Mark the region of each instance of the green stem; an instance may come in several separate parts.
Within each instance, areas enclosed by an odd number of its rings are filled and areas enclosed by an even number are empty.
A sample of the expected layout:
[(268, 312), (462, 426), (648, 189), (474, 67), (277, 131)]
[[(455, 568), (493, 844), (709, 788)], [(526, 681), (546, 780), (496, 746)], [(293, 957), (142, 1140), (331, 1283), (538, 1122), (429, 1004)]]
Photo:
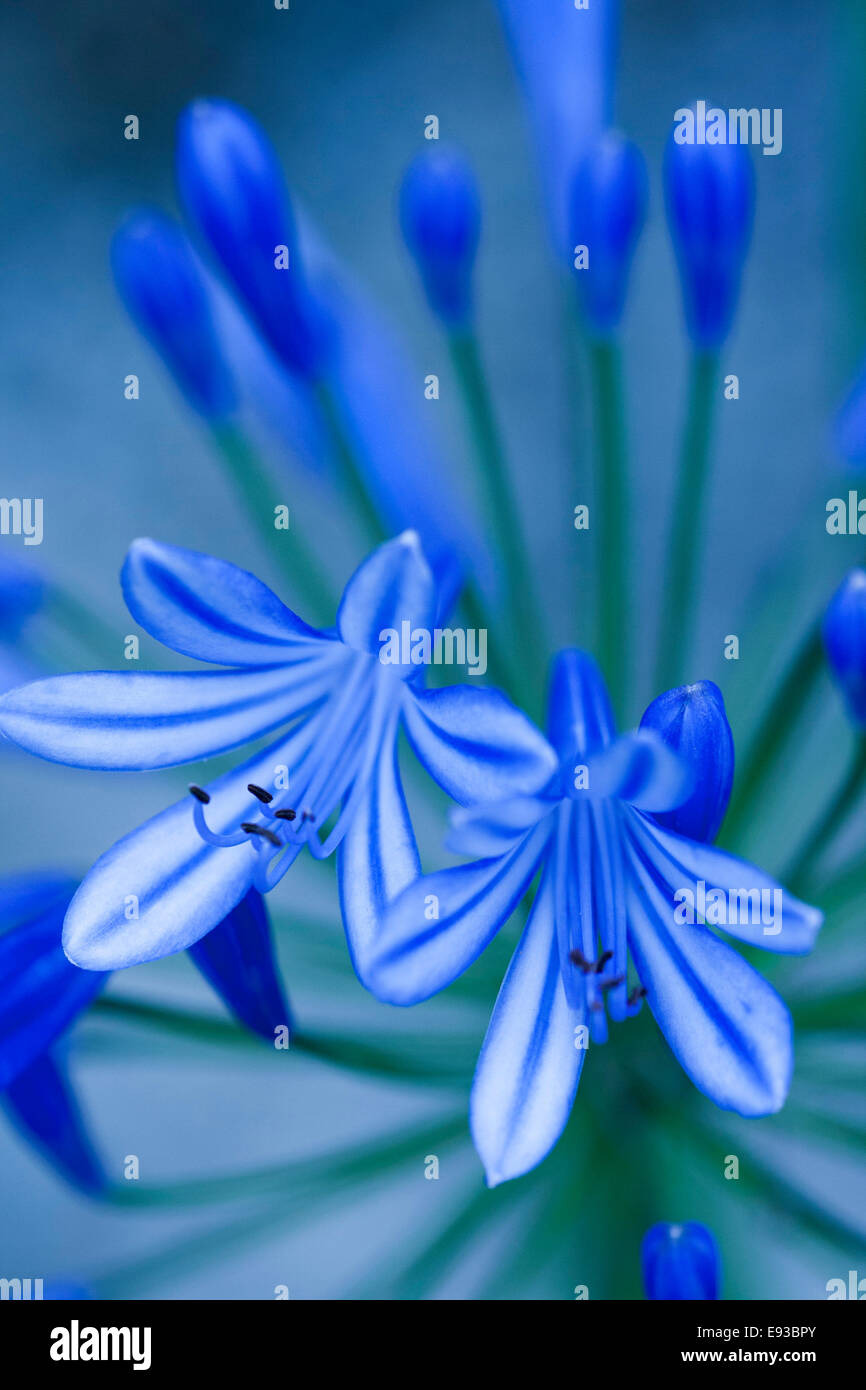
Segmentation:
[(497, 547), (504, 564), (503, 576), (507, 607), (513, 631), (522, 647), (523, 661), (511, 660), (517, 687), (529, 703), (535, 700), (546, 661), (544, 631), (535, 599), (535, 585), (528, 562), (521, 521), (486, 380), (477, 339), (471, 329), (449, 335), (448, 343), (453, 367), (462, 397), (487, 510), (494, 523)]
[(694, 617), (698, 560), (703, 544), (703, 515), (707, 485), (714, 391), (718, 358), (716, 352), (698, 351), (692, 357), (688, 409), (681, 451), (673, 514), (668, 542), (666, 579), (663, 597), (654, 691), (659, 693), (671, 687), (679, 680), (687, 678)]
[(596, 651), (616, 706), (622, 715), (627, 693), (630, 617), (626, 566), (630, 555), (627, 456), (624, 406), (622, 397), (620, 352), (617, 345), (609, 340), (595, 340), (589, 346), (594, 392), (597, 459), (597, 495), (600, 520), (598, 545), (595, 552), (598, 566), (598, 601)]
[(807, 632), (776, 687), (751, 743), (735, 788), (734, 794), (724, 827), (725, 843), (734, 842), (762, 786), (780, 758), (814, 690), (823, 665), (823, 651), (820, 620), (816, 620)]
[(361, 463), (352, 444), (344, 422), (339, 400), (330, 385), (320, 380), (312, 389), (334, 448), (341, 486), (345, 492), (350, 504), (360, 519), (371, 543), (378, 545), (386, 539), (389, 532), (373, 500), (364, 478)]
[(306, 545), (297, 529), (280, 532), (274, 527), (275, 507), (280, 501), (273, 481), (261, 457), (242, 433), (233, 425), (225, 424), (213, 427), (213, 436), (226, 470), (242, 499), (255, 526), (295, 591), (310, 605), (315, 619), (332, 620), (336, 600), (330, 582), (322, 573), (315, 553)]
[(828, 846), (843, 823), (847, 815), (866, 787), (866, 734), (860, 734), (848, 772), (834, 797), (802, 847), (791, 860), (787, 872), (782, 876), (794, 894), (801, 894), (808, 887), (814, 866), (824, 849)]

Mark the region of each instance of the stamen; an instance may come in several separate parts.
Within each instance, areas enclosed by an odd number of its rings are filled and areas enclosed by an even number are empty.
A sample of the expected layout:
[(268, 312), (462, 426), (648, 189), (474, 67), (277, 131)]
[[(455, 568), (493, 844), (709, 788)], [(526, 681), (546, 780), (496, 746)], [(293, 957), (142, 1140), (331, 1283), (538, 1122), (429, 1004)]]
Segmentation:
[(275, 811), (274, 814), (275, 818), (283, 819), (287, 821), (294, 821), (297, 815), (296, 811), (290, 808), (283, 808)]
[(283, 842), (271, 831), (267, 828), (251, 822), (241, 822), (241, 829), (246, 833), (260, 836), (264, 838), (277, 848), (283, 848)]
[(632, 1006), (647, 995), (647, 989), (641, 986), (634, 989), (628, 997), (627, 1002), (629, 1006)]
[(592, 973), (595, 969), (595, 962), (588, 960), (579, 949), (575, 948), (569, 952), (569, 958), (583, 973), (587, 974)]
[(599, 988), (603, 991), (609, 990), (623, 983), (626, 978), (624, 974), (606, 980), (599, 981)]
[(195, 784), (189, 784), (189, 791), (196, 800), (203, 805), (208, 805), (211, 799), (209, 794), (199, 786)]
[(270, 803), (273, 799), (273, 795), (261, 787), (255, 784), (248, 784), (247, 790), (255, 796), (258, 800), (264, 804)]
[(595, 973), (600, 974), (607, 963), (612, 958), (614, 954), (612, 950), (605, 950), (599, 958), (595, 966)]

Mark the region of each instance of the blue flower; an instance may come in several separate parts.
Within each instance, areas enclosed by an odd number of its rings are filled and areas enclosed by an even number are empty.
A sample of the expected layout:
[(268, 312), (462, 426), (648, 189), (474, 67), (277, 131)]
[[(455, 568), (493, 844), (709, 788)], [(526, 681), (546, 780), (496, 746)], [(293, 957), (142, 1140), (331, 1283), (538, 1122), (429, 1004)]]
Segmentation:
[(714, 1237), (708, 1228), (696, 1221), (680, 1224), (658, 1223), (647, 1231), (642, 1243), (641, 1252), (643, 1279), (647, 1300), (718, 1300), (720, 1284), (720, 1257)]
[[(114, 969), (188, 948), (210, 931), (253, 886), (263, 893), (275, 886), (306, 845), (317, 859), (340, 847), (340, 892), (350, 949), (362, 979), (372, 934), (384, 905), (418, 873), (418, 856), (396, 765), (397, 735), (402, 723), (422, 765), (451, 796), (464, 803), (502, 794), (513, 785), (542, 786), (552, 774), (552, 754), (528, 720), (497, 692), (465, 687), (422, 690), (418, 665), (390, 665), (380, 659), (384, 631), (430, 632), (436, 614), (436, 585), (413, 532), (378, 547), (348, 582), (332, 632), (309, 628), (254, 576), (217, 559), (144, 540), (133, 543), (121, 578), (128, 608), (142, 628), (177, 652), (228, 669), (142, 674), (99, 672), (53, 678), (13, 691), (0, 702), (0, 726), (10, 738), (43, 757), (90, 769), (162, 768), (224, 752), (278, 730), (276, 740), (212, 784), (150, 820), (103, 855), (83, 881), (66, 916), (63, 944), (71, 960), (88, 969)], [(128, 921), (123, 908), (131, 894), (137, 901), (138, 918)]]
[(236, 404), (232, 381), (220, 347), (206, 285), (187, 237), (177, 225), (157, 211), (145, 210), (130, 214), (114, 235), (111, 251), (112, 267), (119, 293), (138, 328), (161, 356), (190, 404), (206, 418), (217, 421), (232, 412)]
[(832, 424), (832, 446), (847, 463), (861, 469), (866, 461), (866, 364), (863, 364)]
[[(78, 885), (63, 875), (44, 872), (4, 879), (0, 885), (0, 1094), (12, 1121), (66, 1179), (94, 1195), (108, 1182), (93, 1149), (56, 1048), (59, 1039), (92, 1002), (108, 980), (107, 973), (81, 969), (68, 960), (61, 946), (62, 923)], [(276, 970), (266, 912), (261, 897), (251, 890), (232, 912), (189, 952), (198, 967), (232, 1012), (246, 1026), (272, 1043), (277, 1026), (290, 1026), (289, 1011)]]
[(577, 282), (586, 321), (594, 333), (604, 336), (616, 329), (622, 317), (632, 259), (646, 216), (648, 185), (645, 163), (638, 147), (617, 133), (609, 130), (589, 151), (579, 165), (571, 190), (571, 231), (573, 246), (587, 246), (589, 253), (589, 265), (577, 273)]
[[(532, 911), (498, 997), (477, 1068), (471, 1103), (472, 1132), (491, 1185), (526, 1172), (545, 1156), (560, 1135), (572, 1106), (588, 1037), (598, 1044), (607, 1038), (606, 1010), (616, 1022), (636, 1014), (644, 995), (671, 1048), (694, 1083), (718, 1105), (749, 1116), (778, 1111), (788, 1090), (792, 1063), (790, 1016), (776, 992), (700, 919), (751, 945), (789, 953), (809, 951), (822, 914), (794, 899), (754, 866), (660, 826), (650, 813), (669, 812), (695, 795), (695, 771), (709, 761), (679, 757), (650, 726), (617, 739), (608, 693), (593, 658), (568, 650), (556, 659), (550, 699), (549, 737), (559, 769), (543, 792), (526, 786), (521, 793), (455, 813), (451, 847), (480, 859), (418, 879), (387, 911), (368, 971), (368, 984), (379, 997), (396, 1004), (416, 1004), (450, 983), (475, 960), (510, 916), (538, 871), (542, 872)], [(629, 956), (636, 982), (629, 981)]]
[(617, 0), (594, 0), (587, 9), (577, 10), (571, 0), (550, 0), (542, 5), (535, 0), (496, 0), (525, 95), (544, 189), (551, 235), (558, 260), (571, 254), (569, 196), (573, 177), (584, 155), (612, 120), (615, 59), (620, 7)]
[(24, 624), (42, 605), (45, 594), (45, 586), (38, 571), (3, 552), (0, 556), (0, 639), (13, 642), (19, 635)]
[(669, 136), (664, 163), (664, 182), (669, 225), (679, 267), (687, 326), (694, 345), (700, 349), (717, 349), (728, 335), (737, 306), (741, 278), (751, 234), (754, 206), (754, 177), (748, 149), (738, 144), (677, 143), (677, 127)]
[(823, 622), (823, 637), (829, 663), (846, 701), (852, 721), (861, 728), (866, 728), (866, 570), (857, 567), (848, 573), (829, 603)]
[(480, 235), (481, 213), (479, 194), (474, 174), (467, 160), (457, 151), (437, 147), (417, 155), (406, 172), (400, 191), (400, 218), (404, 239), (418, 266), (431, 310), (450, 328), (464, 327), (472, 313), (472, 273)]
[(181, 199), (190, 218), (208, 242), (278, 358), (294, 372), (307, 379), (321, 376), (329, 355), (330, 327), (321, 305), (311, 293), (299, 253), (295, 223), (276, 154), (260, 126), (241, 108), (224, 100), (197, 100), (187, 107), (179, 120), (176, 168)]

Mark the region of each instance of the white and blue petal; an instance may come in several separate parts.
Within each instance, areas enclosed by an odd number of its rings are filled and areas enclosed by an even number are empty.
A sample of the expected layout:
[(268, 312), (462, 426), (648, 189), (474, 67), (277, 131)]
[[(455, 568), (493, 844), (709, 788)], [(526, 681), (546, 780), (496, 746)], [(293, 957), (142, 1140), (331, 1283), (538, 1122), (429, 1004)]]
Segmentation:
[(437, 606), (436, 586), (432, 572), (422, 550), (417, 532), (410, 530), (378, 547), (358, 568), (346, 586), (337, 614), (337, 630), (342, 641), (356, 650), (378, 655), (385, 640), (383, 634), (389, 631), (400, 633), (403, 622), (413, 629), (430, 630), (435, 622)]
[(451, 983), (471, 965), (510, 916), (535, 873), (548, 834), (543, 825), (532, 832), (507, 855), (452, 868), (415, 879), (388, 909), (370, 954), (365, 983), (380, 1000), (399, 1005), (410, 1005), (423, 1001)]
[(381, 748), (373, 776), (355, 811), (338, 855), (338, 876), (342, 915), (352, 962), (361, 981), (367, 984), (370, 954), (388, 906), (420, 873), (420, 861), (399, 774), (396, 738)]
[(497, 998), (477, 1066), (470, 1101), (470, 1124), (475, 1145), (484, 1165), (489, 1187), (526, 1173), (545, 1158), (559, 1138), (568, 1119), (578, 1085), (585, 1049), (579, 1028), (584, 1018), (567, 1003), (561, 972), (555, 925), (553, 872), (546, 869), (528, 921)]
[(559, 806), (559, 799), (527, 796), (517, 796), (494, 802), (455, 808), (450, 815), (450, 829), (445, 845), (451, 852), (474, 858), (492, 858), (507, 853), (526, 832)]
[(596, 661), (590, 654), (579, 649), (565, 649), (556, 656), (552, 670), (548, 703), (548, 735), (560, 758), (567, 761), (573, 757), (584, 761), (587, 755), (604, 747), (616, 737), (614, 712), (604, 678)]
[(434, 779), (454, 799), (464, 805), (493, 801), (504, 797), (539, 793), (548, 783), (558, 767), (554, 751), (529, 719), (498, 691), (460, 685), (431, 690), (408, 689), (403, 709), (407, 733), (418, 759)]
[(19, 688), (0, 698), (0, 730), (14, 742), (43, 758), (76, 766), (106, 770), (139, 770), (160, 768), (205, 758), (246, 743), (289, 721), (332, 691), (339, 668), (328, 658), (315, 658), (290, 667), (279, 665), (235, 671), (127, 673), (93, 672), (48, 678)]
[(699, 890), (705, 896), (715, 892), (723, 898), (724, 920), (716, 923), (710, 915), (709, 924), (746, 943), (782, 954), (805, 954), (811, 950), (823, 921), (823, 913), (785, 891), (775, 880), (752, 864), (711, 845), (686, 839), (638, 815), (629, 818), (630, 833), (646, 855), (651, 856), (657, 878), (665, 889), (672, 914), (676, 904), (688, 901), (686, 893), (697, 903)]
[(130, 547), (120, 576), (125, 602), (136, 622), (163, 645), (195, 659), (227, 666), (255, 666), (290, 661), (320, 647), (330, 640), (300, 620), (265, 584), (243, 569), (212, 556), (148, 539), (137, 539)]
[(720, 1107), (749, 1117), (777, 1113), (786, 1099), (792, 1073), (793, 1047), (791, 1018), (781, 998), (763, 978), (732, 949), (701, 924), (676, 925), (666, 887), (659, 883), (653, 861), (635, 851), (629, 858), (628, 929), (630, 951), (650, 1007), (672, 1051), (697, 1087)]
[(647, 729), (621, 736), (601, 751), (588, 757), (589, 791), (592, 797), (614, 797), (642, 810), (665, 811), (682, 803), (691, 793), (694, 783), (694, 770), (654, 733)]

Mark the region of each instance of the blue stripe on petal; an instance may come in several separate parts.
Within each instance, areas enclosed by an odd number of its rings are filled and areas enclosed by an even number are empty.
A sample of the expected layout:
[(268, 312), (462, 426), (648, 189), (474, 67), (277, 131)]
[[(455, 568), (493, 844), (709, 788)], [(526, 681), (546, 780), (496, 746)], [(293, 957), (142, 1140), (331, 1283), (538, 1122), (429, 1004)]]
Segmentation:
[(674, 908), (674, 894), (686, 889), (696, 897), (699, 883), (703, 882), (707, 894), (716, 888), (726, 895), (726, 921), (719, 924), (727, 934), (752, 945), (783, 954), (804, 954), (811, 950), (823, 921), (823, 913), (790, 895), (773, 879), (750, 863), (712, 846), (685, 839), (638, 816), (631, 819), (632, 832), (652, 859), (659, 880), (666, 888), (669, 899), (671, 919)]
[(504, 854), (534, 825), (554, 810), (561, 803), (556, 799), (522, 796), (465, 808), (461, 807), (452, 811), (450, 819), (451, 827), (446, 842), (446, 848), (455, 853), (475, 858), (490, 858)]
[(291, 1027), (290, 1013), (278, 972), (264, 898), (256, 891), (251, 889), (217, 926), (189, 948), (189, 955), (230, 1011), (242, 1024), (272, 1044), (278, 1027)]
[(107, 1179), (92, 1146), (69, 1083), (58, 1063), (46, 1052), (14, 1081), (2, 1095), (4, 1106), (12, 1121), (27, 1141), (36, 1147), (65, 1180), (91, 1195), (96, 1195), (107, 1186)]
[(470, 1102), (470, 1122), (474, 1143), (484, 1165), (489, 1186), (523, 1175), (543, 1160), (560, 1137), (572, 1108), (585, 1052), (574, 1030), (584, 1020), (567, 1003), (561, 975), (555, 928), (553, 874), (549, 867), (545, 872), (534, 906), (497, 998), (476, 1071)]
[(381, 748), (372, 782), (356, 811), (339, 851), (338, 872), (342, 915), (353, 965), (362, 982), (367, 983), (367, 968), (372, 944), (378, 934), (386, 907), (420, 874), (420, 861), (400, 779), (395, 739), (392, 746)]
[(554, 751), (528, 718), (498, 691), (462, 685), (427, 691), (410, 690), (404, 706), (407, 733), (420, 762), (449, 795), (464, 805), (493, 801), (505, 796), (537, 793), (545, 787), (558, 767)]
[(650, 1007), (668, 1043), (694, 1084), (719, 1106), (749, 1117), (776, 1113), (784, 1103), (790, 1083), (793, 1062), (791, 1018), (782, 1000), (767, 982), (732, 949), (701, 925), (675, 925), (668, 896), (659, 886), (653, 863), (635, 852), (630, 855), (628, 902), (629, 946)]
[(242, 671), (139, 673), (92, 672), (46, 679), (20, 688), (0, 698), (0, 731), (29, 751), (50, 760), (75, 766), (108, 770), (141, 770), (171, 766), (208, 757), (247, 743), (295, 717), (328, 694), (333, 687), (337, 668), (330, 660), (315, 660), (295, 665), (250, 668)]
[(400, 536), (379, 546), (359, 567), (346, 585), (337, 616), (337, 628), (343, 641), (356, 650), (378, 655), (382, 649), (385, 631), (390, 629), (400, 633), (402, 623), (408, 622), (411, 629), (429, 630), (435, 622), (437, 599), (433, 575), (424, 555), (416, 531), (406, 531)]
[[(248, 891), (258, 856), (249, 843), (219, 849), (204, 843), (194, 825), (192, 799), (187, 797), (121, 839), (94, 864), (72, 901), (64, 923), (63, 947), (71, 961), (91, 971), (123, 968), (187, 949), (224, 919)], [(275, 743), (210, 785), (211, 802), (207, 809), (208, 823), (219, 833), (234, 829), (259, 806), (247, 790), (247, 783), (271, 783), (276, 765), (292, 765), (295, 749), (305, 732), (303, 727), (292, 737)]]
[(105, 975), (79, 969), (66, 959), (61, 944), (63, 916), (75, 887), (71, 883), (65, 894), (55, 899), (48, 908), (0, 936), (0, 1089), (7, 1087), (39, 1057), (89, 1004), (105, 983)]
[(568, 649), (559, 653), (554, 661), (550, 685), (548, 721), (549, 738), (561, 758), (582, 757), (607, 745), (616, 735), (614, 712), (600, 668), (592, 656), (578, 649)]
[(314, 650), (328, 640), (299, 619), (267, 586), (248, 572), (232, 564), (199, 552), (140, 538), (130, 546), (121, 574), (121, 584), (126, 604), (135, 621), (166, 647), (196, 659), (227, 666), (254, 666), (281, 662)]
[(475, 961), (513, 911), (534, 874), (547, 837), (547, 828), (539, 827), (508, 855), (447, 869), (415, 880), (389, 908), (371, 952), (365, 983), (383, 1001), (399, 1005), (419, 1003), (450, 984)]

